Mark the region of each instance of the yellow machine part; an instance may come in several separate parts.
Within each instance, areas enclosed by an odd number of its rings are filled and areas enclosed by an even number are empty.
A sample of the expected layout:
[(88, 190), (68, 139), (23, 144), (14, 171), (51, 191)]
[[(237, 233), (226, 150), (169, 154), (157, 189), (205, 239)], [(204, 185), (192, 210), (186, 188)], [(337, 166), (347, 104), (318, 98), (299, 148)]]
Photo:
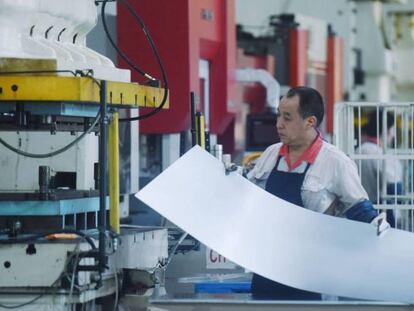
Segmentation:
[(110, 226), (116, 233), (120, 233), (120, 191), (119, 168), (119, 113), (115, 111), (112, 115), (112, 119), (109, 125), (109, 138), (108, 144), (109, 148), (108, 152), (109, 182), (109, 190), (110, 212)]
[[(13, 75), (0, 75), (0, 106), (2, 102), (26, 101), (43, 103), (48, 101), (52, 105), (57, 102), (71, 102), (91, 104), (100, 104), (100, 97), (99, 80), (96, 80), (91, 77), (65, 77), (53, 75), (19, 76)], [(154, 108), (159, 106), (162, 102), (164, 91), (162, 88), (157, 88), (139, 85), (135, 83), (127, 83), (107, 81), (107, 103), (115, 108), (134, 108), (143, 107)], [(120, 233), (120, 209), (119, 198), (120, 194), (119, 175), (119, 112), (113, 112), (111, 122), (109, 126), (108, 148), (109, 172), (110, 222), (113, 231)], [(169, 109), (169, 100), (168, 97), (163, 109)]]
[[(44, 101), (66, 101), (77, 102), (100, 103), (98, 80), (88, 77), (37, 76), (0, 76), (0, 101)], [(164, 89), (140, 85), (135, 83), (130, 83), (107, 81), (107, 94), (108, 104), (115, 105), (130, 106), (130, 108), (139, 107), (145, 107), (154, 108), (161, 104), (164, 93)], [(165, 110), (169, 108), (169, 101), (167, 97), (167, 101), (164, 106)]]
[(196, 117), (197, 131), (197, 143), (204, 149), (206, 148), (205, 141), (205, 122), (204, 115), (200, 115)]
[[(56, 59), (40, 59), (20, 58), (4, 57), (0, 57), (0, 72), (23, 71), (57, 71), (57, 63)], [(40, 75), (44, 75), (46, 74), (38, 73)]]
[(255, 152), (248, 155), (243, 158), (241, 163), (243, 167), (250, 165), (250, 163), (254, 161), (259, 158), (262, 154), (262, 152)]

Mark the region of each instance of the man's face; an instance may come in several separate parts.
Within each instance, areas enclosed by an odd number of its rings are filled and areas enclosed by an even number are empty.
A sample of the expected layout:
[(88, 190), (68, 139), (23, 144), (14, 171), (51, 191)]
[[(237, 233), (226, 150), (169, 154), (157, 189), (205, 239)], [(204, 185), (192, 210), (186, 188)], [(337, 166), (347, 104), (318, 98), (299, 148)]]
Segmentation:
[(299, 112), (299, 97), (297, 96), (290, 97), (292, 98), (283, 97), (279, 105), (278, 112), (278, 116), (276, 125), (279, 136), (281, 141), (285, 144), (290, 145), (294, 145), (302, 143), (305, 136), (306, 132), (312, 124), (313, 120), (310, 122), (309, 118), (303, 119)]

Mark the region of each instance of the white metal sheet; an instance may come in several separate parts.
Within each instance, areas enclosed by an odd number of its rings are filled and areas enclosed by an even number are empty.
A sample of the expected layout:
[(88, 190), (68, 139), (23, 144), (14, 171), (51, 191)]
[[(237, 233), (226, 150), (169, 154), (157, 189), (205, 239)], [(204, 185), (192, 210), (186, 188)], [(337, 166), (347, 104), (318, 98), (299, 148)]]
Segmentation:
[[(194, 147), (138, 193), (137, 197), (206, 245), (237, 264), (273, 280), (301, 289), (328, 294), (365, 299), (407, 302), (414, 303), (414, 235), (408, 232), (391, 229), (380, 239), (376, 234), (376, 229), (371, 225), (320, 214), (299, 207), (282, 200), (268, 193), (237, 174), (225, 175), (222, 164), (212, 156), (198, 147)], [(220, 236), (210, 233), (221, 232)]]

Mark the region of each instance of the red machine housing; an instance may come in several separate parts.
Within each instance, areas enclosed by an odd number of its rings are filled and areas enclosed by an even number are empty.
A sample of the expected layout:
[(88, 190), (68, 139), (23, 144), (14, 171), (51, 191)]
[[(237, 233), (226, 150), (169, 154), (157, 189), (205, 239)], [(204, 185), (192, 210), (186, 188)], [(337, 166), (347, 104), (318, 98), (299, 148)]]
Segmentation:
[[(234, 122), (234, 114), (231, 107), (235, 97), (235, 59), (236, 49), (235, 26), (235, 5), (234, 0), (176, 0), (172, 1), (158, 0), (143, 0), (130, 3), (144, 21), (156, 45), (165, 67), (169, 82), (170, 98), (170, 109), (161, 112), (147, 120), (140, 122), (140, 134), (155, 134), (176, 133), (188, 130), (190, 126), (190, 92), (194, 91), (199, 97), (203, 91), (200, 85), (199, 70), (199, 59), (209, 60), (210, 84), (210, 122), (209, 127), (210, 133), (226, 136), (230, 136)], [(153, 76), (161, 78), (159, 67), (144, 35), (130, 13), (121, 2), (118, 2), (117, 29), (118, 45), (138, 66)], [(132, 78), (134, 82), (145, 83), (141, 76), (133, 71)], [(120, 66), (124, 68), (130, 68), (123, 60), (119, 59)], [(198, 107), (198, 111), (203, 109), (202, 101)], [(149, 112), (142, 108), (140, 115)], [(135, 23), (137, 27), (130, 27)]]

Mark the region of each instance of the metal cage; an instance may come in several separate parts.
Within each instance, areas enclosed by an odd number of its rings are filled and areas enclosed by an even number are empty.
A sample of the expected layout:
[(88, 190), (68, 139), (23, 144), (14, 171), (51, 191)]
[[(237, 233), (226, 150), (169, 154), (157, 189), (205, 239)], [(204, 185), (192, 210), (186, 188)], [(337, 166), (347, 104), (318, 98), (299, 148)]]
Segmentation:
[(362, 183), (375, 207), (380, 210), (387, 211), (388, 218), (396, 228), (414, 232), (414, 184), (413, 180), (414, 158), (414, 133), (413, 129), (414, 119), (414, 103), (399, 102), (392, 103), (358, 102), (343, 102), (335, 104), (334, 117), (334, 128), (333, 143), (348, 155), (357, 165)]

